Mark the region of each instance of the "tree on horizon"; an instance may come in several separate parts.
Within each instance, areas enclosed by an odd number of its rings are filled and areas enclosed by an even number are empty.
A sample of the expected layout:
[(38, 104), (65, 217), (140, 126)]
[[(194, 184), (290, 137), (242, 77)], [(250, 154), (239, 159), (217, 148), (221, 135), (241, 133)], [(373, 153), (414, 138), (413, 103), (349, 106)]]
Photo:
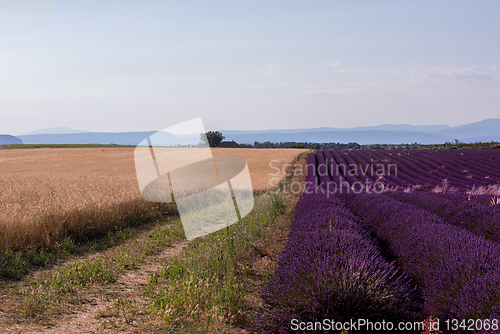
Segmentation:
[[(203, 144), (207, 144), (211, 147), (218, 147), (222, 141), (225, 137), (226, 136), (223, 136), (221, 132), (217, 131), (208, 131), (207, 133), (203, 134), (200, 135), (200, 140)], [(208, 140), (208, 143), (205, 141)]]

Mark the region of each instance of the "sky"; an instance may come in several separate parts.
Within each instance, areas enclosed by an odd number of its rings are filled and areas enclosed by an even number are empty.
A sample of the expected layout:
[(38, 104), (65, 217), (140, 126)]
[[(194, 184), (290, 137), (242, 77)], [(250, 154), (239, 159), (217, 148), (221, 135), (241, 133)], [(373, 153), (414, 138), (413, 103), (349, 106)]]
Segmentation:
[(201, 116), (207, 130), (252, 130), (296, 128), (369, 126), (389, 123), (421, 125), (444, 124), (454, 126), (492, 118), (500, 118), (500, 1), (325, 1), (321, 0), (229, 1), (148, 1), (52, 1), (51, 10), (36, 8), (36, 1), (31, 0), (32, 7), (16, 8), (17, 2), (5, 0), (0, 7), (0, 133), (19, 135), (39, 129), (63, 126), (81, 130), (118, 132), (158, 130)]

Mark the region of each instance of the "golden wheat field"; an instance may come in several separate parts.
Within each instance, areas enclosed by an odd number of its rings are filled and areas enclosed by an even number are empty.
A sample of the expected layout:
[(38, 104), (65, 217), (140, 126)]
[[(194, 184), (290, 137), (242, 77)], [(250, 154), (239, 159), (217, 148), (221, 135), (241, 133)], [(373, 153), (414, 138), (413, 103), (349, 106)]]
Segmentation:
[[(0, 250), (23, 248), (28, 246), (43, 247), (52, 247), (66, 236), (83, 239), (106, 232), (115, 226), (122, 226), (151, 217), (152, 219), (166, 209), (168, 205), (148, 202), (142, 199), (136, 177), (134, 161), (134, 148), (99, 148), (52, 148), (30, 149), (8, 149), (0, 151)], [(290, 162), (300, 153), (304, 151), (299, 149), (250, 149), (216, 148), (212, 150), (214, 155), (237, 155), (246, 159), (255, 191), (262, 191), (270, 188), (270, 183), (276, 183), (276, 177), (276, 169), (270, 166), (270, 162), (274, 161), (272, 166), (279, 168)]]

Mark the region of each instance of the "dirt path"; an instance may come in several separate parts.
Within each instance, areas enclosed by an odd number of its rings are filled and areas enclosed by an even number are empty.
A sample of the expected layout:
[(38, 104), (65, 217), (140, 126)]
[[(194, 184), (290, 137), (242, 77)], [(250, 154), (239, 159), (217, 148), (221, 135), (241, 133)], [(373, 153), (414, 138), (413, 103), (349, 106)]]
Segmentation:
[[(187, 246), (188, 241), (184, 240), (167, 248), (160, 253), (149, 256), (136, 268), (126, 271), (118, 277), (117, 282), (86, 291), (79, 292), (79, 298), (86, 302), (82, 305), (78, 305), (69, 309), (67, 313), (63, 314), (57, 319), (55, 324), (45, 325), (24, 323), (8, 325), (1, 329), (3, 333), (46, 333), (50, 334), (69, 333), (140, 333), (144, 332), (142, 327), (143, 321), (148, 321), (146, 313), (141, 311), (149, 306), (142, 289), (148, 283), (149, 275), (160, 268), (162, 262), (180, 254), (183, 248)], [(130, 301), (130, 304), (124, 304), (119, 301)], [(5, 319), (5, 312), (1, 317)]]

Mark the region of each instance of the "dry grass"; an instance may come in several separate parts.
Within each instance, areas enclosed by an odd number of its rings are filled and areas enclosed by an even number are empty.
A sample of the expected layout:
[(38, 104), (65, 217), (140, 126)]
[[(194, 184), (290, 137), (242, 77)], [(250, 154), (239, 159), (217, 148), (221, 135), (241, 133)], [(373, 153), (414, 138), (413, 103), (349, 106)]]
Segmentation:
[[(487, 195), (500, 196), (500, 185), (496, 184), (496, 185), (483, 186), (477, 187), (475, 186), (467, 192), (467, 194), (472, 195)], [(496, 199), (492, 198), (492, 203), (494, 203), (498, 202), (498, 198)]]
[[(2, 150), (0, 160), (0, 250), (3, 254), (6, 249), (20, 250), (31, 246), (51, 248), (57, 247), (57, 243), (67, 236), (77, 240), (84, 240), (111, 230), (116, 226), (132, 225), (138, 222), (153, 218), (170, 209), (168, 205), (147, 202), (141, 198), (136, 178), (133, 152), (134, 148), (44, 148), (23, 150)], [(276, 176), (270, 175), (277, 172), (268, 164), (273, 160), (277, 161), (272, 165), (280, 168), (304, 150), (281, 149), (244, 149), (218, 148), (213, 150), (213, 155), (228, 154), (242, 156), (247, 160), (254, 190), (261, 191), (270, 188), (272, 178), (283, 178), (283, 175)]]

